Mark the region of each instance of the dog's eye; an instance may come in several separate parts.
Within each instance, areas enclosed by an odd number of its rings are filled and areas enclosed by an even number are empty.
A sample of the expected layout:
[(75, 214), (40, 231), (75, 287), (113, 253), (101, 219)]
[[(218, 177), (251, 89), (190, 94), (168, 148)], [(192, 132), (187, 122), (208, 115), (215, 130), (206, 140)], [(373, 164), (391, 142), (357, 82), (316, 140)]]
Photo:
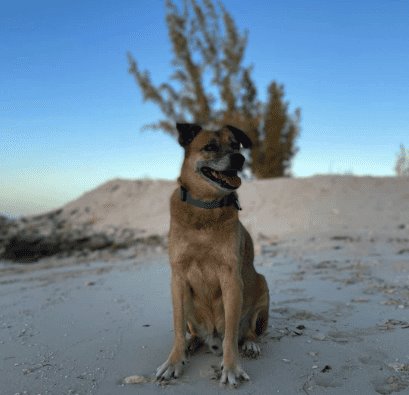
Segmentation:
[(206, 151), (211, 152), (217, 152), (219, 149), (217, 145), (215, 144), (210, 144), (206, 145), (203, 149)]
[(240, 144), (238, 143), (232, 143), (232, 145), (231, 145), (233, 150), (239, 150), (240, 148)]

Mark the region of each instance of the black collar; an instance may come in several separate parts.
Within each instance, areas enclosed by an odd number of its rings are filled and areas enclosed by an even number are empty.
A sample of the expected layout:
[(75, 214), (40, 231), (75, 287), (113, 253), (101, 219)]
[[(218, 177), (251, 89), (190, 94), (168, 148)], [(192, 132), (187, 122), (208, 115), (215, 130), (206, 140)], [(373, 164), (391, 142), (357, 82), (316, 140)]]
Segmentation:
[(207, 209), (218, 208), (233, 205), (235, 206), (237, 210), (242, 210), (242, 209), (239, 203), (237, 195), (233, 192), (219, 200), (208, 201), (204, 201), (195, 199), (188, 193), (187, 189), (182, 186), (180, 188), (180, 196), (181, 200), (197, 207)]

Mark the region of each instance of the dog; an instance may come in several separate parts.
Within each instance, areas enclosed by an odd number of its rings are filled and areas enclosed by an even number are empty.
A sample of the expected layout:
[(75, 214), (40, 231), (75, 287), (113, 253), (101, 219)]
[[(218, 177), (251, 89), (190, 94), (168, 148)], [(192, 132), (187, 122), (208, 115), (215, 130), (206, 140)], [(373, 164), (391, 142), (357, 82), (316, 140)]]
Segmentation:
[(193, 352), (205, 342), (213, 353), (222, 356), (220, 383), (236, 387), (239, 380), (250, 380), (248, 375), (239, 364), (239, 345), (243, 352), (255, 356), (259, 356), (260, 348), (255, 340), (268, 328), (269, 290), (264, 276), (256, 272), (253, 264), (254, 250), (251, 237), (239, 220), (237, 211), (241, 210), (236, 191), (242, 182), (237, 173), (242, 170), (245, 159), (240, 152), (241, 146), (250, 149), (252, 142), (244, 132), (232, 126), (228, 125), (216, 131), (205, 130), (197, 124), (177, 123), (178, 141), (184, 149), (184, 158), (178, 183), (180, 187), (171, 195), (170, 206), (169, 256), (171, 267), (171, 283), (174, 329), (174, 343), (168, 358), (157, 370), (156, 376), (159, 381), (177, 378), (182, 374), (188, 351)]

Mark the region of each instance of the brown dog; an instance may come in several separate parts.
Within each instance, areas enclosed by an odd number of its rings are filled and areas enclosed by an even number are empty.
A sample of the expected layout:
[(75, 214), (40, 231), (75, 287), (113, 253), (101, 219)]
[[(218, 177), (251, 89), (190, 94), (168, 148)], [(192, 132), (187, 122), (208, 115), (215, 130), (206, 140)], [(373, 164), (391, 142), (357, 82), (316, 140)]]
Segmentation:
[[(158, 368), (156, 378), (167, 380), (181, 375), (185, 361), (186, 350), (193, 350), (205, 342), (213, 353), (219, 354), (223, 353), (221, 383), (237, 386), (237, 379), (249, 380), (249, 376), (238, 364), (238, 347), (240, 343), (244, 352), (257, 356), (261, 350), (255, 340), (268, 326), (269, 294), (265, 278), (256, 272), (253, 263), (253, 244), (250, 236), (238, 218), (239, 203), (235, 191), (242, 183), (236, 172), (242, 170), (244, 158), (239, 152), (241, 144), (245, 149), (251, 146), (251, 141), (242, 131), (231, 126), (226, 126), (217, 131), (208, 131), (195, 124), (177, 124), (179, 142), (186, 151), (179, 179), (180, 188), (175, 191), (171, 198), (171, 219), (169, 237), (169, 253), (172, 272), (171, 282), (174, 323), (174, 343), (168, 359)], [(186, 340), (186, 331), (190, 332), (190, 340)]]

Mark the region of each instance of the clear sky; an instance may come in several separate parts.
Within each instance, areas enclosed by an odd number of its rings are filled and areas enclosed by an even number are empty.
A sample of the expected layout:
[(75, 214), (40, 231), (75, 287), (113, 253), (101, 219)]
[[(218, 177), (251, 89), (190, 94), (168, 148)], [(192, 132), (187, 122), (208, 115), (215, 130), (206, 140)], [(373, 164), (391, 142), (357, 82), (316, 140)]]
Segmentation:
[[(126, 51), (131, 51), (142, 69), (150, 69), (153, 81), (162, 83), (171, 73), (171, 50), (167, 35), (164, 1), (158, 0), (78, 1), (16, 0), (1, 3), (0, 12), (0, 212), (15, 215), (39, 212), (57, 207), (112, 178), (177, 178), (183, 153), (175, 140), (162, 132), (142, 131), (142, 126), (157, 120), (161, 114), (153, 104), (143, 102), (140, 92), (128, 70)], [(257, 0), (253, 1), (223, 0), (240, 28), (248, 30), (249, 40), (244, 64), (254, 64), (254, 76), (260, 96), (264, 98), (267, 85), (272, 80), (284, 83), (291, 110), (298, 106), (302, 109), (302, 129), (298, 144), (300, 150), (293, 163), (293, 174), (301, 177), (326, 173), (352, 173), (358, 175), (392, 175), (400, 143), (409, 148), (409, 0), (345, 0), (341, 1), (315, 0)]]

